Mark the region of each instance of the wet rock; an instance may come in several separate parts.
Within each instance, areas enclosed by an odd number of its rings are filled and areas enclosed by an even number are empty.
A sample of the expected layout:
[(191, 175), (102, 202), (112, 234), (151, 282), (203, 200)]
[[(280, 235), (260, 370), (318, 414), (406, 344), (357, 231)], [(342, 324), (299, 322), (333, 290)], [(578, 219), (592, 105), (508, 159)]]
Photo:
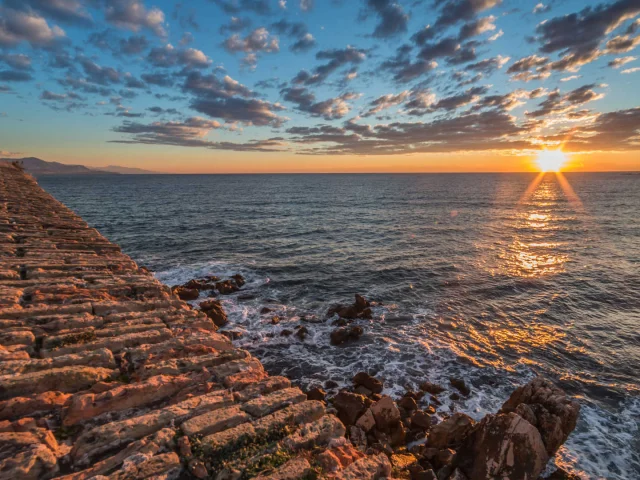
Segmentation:
[(294, 333), (290, 330), (288, 329), (284, 329), (280, 332), (280, 336), (287, 337), (291, 336)]
[(580, 410), (578, 402), (572, 400), (560, 389), (542, 377), (538, 377), (527, 384), (516, 389), (502, 407), (499, 413), (506, 413), (515, 412), (519, 414), (538, 429), (544, 442), (548, 455), (553, 456), (575, 428)]
[(231, 278), (239, 288), (240, 288), (246, 284), (245, 278), (240, 274), (235, 274), (231, 276)]
[(215, 288), (215, 284), (220, 278), (213, 276), (211, 277), (206, 277), (199, 279), (193, 279), (181, 286), (187, 289), (194, 289), (200, 291), (208, 290), (212, 290)]
[(465, 441), (464, 445), (458, 450), (459, 468), (470, 478), (474, 480), (488, 480), (498, 478), (523, 479), (537, 479), (542, 472), (549, 458), (542, 437), (535, 427), (514, 412), (509, 414), (488, 415), (481, 421)]
[(452, 386), (456, 388), (459, 392), (466, 396), (468, 396), (471, 392), (470, 388), (466, 385), (465, 381), (459, 378), (455, 378), (453, 377), (449, 379)]
[(369, 407), (365, 412), (356, 422), (356, 426), (360, 428), (365, 432), (369, 432), (376, 426), (376, 422), (373, 413)]
[(433, 395), (437, 395), (445, 391), (445, 388), (444, 388), (439, 385), (429, 382), (425, 382), (421, 384), (419, 388), (423, 391), (429, 393)]
[(473, 427), (475, 423), (473, 419), (467, 415), (462, 413), (454, 413), (451, 417), (432, 427), (430, 433), (428, 440), (428, 446), (438, 448), (454, 447), (462, 443), (462, 442)]
[(173, 287), (173, 293), (178, 296), (181, 300), (186, 301), (192, 301), (198, 299), (199, 295), (199, 291), (197, 289), (182, 287), (184, 286)]
[(438, 478), (435, 473), (432, 469), (429, 469), (422, 472), (420, 472), (411, 479), (413, 480), (438, 480)]
[(330, 336), (331, 340), (331, 344), (336, 345), (341, 345), (349, 341), (356, 340), (360, 338), (364, 332), (361, 326), (352, 326), (350, 327), (341, 327), (331, 332)]
[(579, 475), (572, 474), (568, 472), (561, 468), (558, 468), (550, 475), (545, 480), (583, 480)]
[(357, 393), (366, 397), (370, 397), (373, 393), (372, 391), (362, 385), (358, 385), (353, 391), (355, 392), (353, 393)]
[(231, 294), (237, 292), (240, 288), (235, 281), (231, 280), (226, 280), (215, 283), (215, 287), (220, 294), (226, 295)]
[(409, 396), (405, 396), (398, 402), (398, 406), (410, 412), (416, 410), (417, 410), (417, 404), (415, 399)]
[(431, 422), (431, 416), (425, 412), (421, 410), (416, 410), (411, 417), (411, 426), (416, 427), (425, 431), (431, 428), (432, 423)]
[(373, 377), (365, 372), (360, 372), (353, 377), (353, 383), (357, 385), (362, 385), (373, 393), (381, 393), (383, 389), (383, 383), (379, 380)]
[(324, 384), (325, 388), (330, 389), (336, 388), (340, 385), (338, 383), (332, 380), (326, 380)]
[(377, 428), (384, 432), (389, 432), (398, 425), (401, 419), (400, 412), (391, 397), (384, 396), (379, 400), (377, 401), (370, 407), (376, 422)]
[(307, 336), (309, 333), (308, 329), (306, 327), (302, 326), (299, 328), (298, 328), (295, 334), (295, 336), (301, 340), (304, 340)]
[(325, 401), (327, 393), (327, 392), (322, 389), (323, 388), (318, 386), (310, 389), (307, 393), (307, 399), (310, 400)]
[(370, 306), (370, 302), (360, 295), (356, 294), (355, 297), (355, 304), (347, 306), (343, 305), (334, 305), (328, 310), (327, 315), (329, 317), (336, 315), (341, 318), (346, 319), (372, 319), (372, 312)]
[(367, 406), (367, 400), (364, 396), (345, 391), (341, 391), (331, 400), (338, 413), (338, 418), (347, 426), (355, 424), (358, 418), (364, 411)]
[(272, 309), (271, 309), (267, 307), (262, 307), (259, 313), (262, 315), (272, 312)]
[(223, 308), (221, 302), (218, 300), (207, 300), (199, 304), (200, 309), (212, 320), (217, 327), (222, 327), (228, 323), (228, 319), (226, 313)]
[(227, 330), (229, 331), (224, 331), (218, 332), (225, 336), (231, 340), (237, 340), (243, 337), (244, 335), (245, 334), (241, 331), (237, 330)]
[(280, 317), (276, 316), (273, 316), (271, 320), (271, 324), (276, 325), (280, 323)]

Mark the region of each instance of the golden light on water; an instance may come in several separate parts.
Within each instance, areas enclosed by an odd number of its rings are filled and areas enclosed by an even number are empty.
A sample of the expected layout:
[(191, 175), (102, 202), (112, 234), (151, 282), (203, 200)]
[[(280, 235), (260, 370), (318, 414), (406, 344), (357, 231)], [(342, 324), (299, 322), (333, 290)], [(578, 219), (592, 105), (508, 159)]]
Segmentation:
[(536, 161), (537, 165), (541, 172), (559, 172), (566, 163), (568, 159), (565, 153), (558, 149), (559, 150), (543, 150), (539, 152)]

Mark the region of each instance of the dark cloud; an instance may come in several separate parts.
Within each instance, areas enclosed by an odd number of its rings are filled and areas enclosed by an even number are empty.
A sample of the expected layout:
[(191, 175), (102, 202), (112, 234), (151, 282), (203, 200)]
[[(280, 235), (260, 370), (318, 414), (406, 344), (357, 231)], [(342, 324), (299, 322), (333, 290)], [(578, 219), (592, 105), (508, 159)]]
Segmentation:
[(169, 44), (162, 47), (151, 48), (146, 60), (155, 67), (167, 68), (179, 65), (189, 68), (205, 68), (211, 65), (211, 60), (200, 50), (192, 48), (176, 48)]
[(484, 94), (488, 91), (487, 87), (473, 87), (460, 93), (443, 98), (427, 106), (427, 110), (420, 110), (414, 102), (407, 104), (407, 108), (415, 108), (408, 113), (414, 115), (420, 115), (439, 110), (452, 111), (478, 101), (481, 97)]
[(160, 86), (165, 87), (171, 87), (174, 83), (174, 79), (169, 75), (162, 73), (156, 72), (158, 73), (149, 73), (141, 75), (141, 79), (148, 84)]
[(58, 22), (74, 25), (89, 26), (93, 24), (93, 20), (91, 16), (85, 9), (85, 2), (78, 0), (5, 0), (3, 3), (11, 8), (27, 11), (34, 10)]
[(421, 46), (425, 45), (427, 41), (432, 40), (435, 36), (437, 32), (431, 26), (427, 25), (413, 35), (412, 35), (411, 39), (416, 45)]
[(188, 147), (197, 147), (221, 150), (265, 152), (280, 151), (285, 144), (280, 137), (264, 140), (255, 140), (244, 143), (224, 142), (217, 142), (211, 141), (206, 138), (210, 131), (221, 127), (220, 123), (199, 117), (192, 117), (183, 122), (156, 122), (149, 124), (144, 124), (136, 122), (126, 122), (112, 130), (118, 133), (132, 135), (133, 139), (111, 141), (117, 143), (164, 145), (168, 145)]
[(485, 59), (480, 61), (466, 66), (465, 70), (480, 72), (485, 75), (489, 75), (495, 71), (503, 67), (510, 59), (509, 57), (502, 57), (500, 54), (496, 57)]
[(415, 62), (411, 60), (411, 47), (408, 45), (403, 45), (397, 49), (395, 56), (383, 62), (380, 67), (384, 70), (389, 71), (393, 74), (393, 80), (398, 83), (407, 83), (424, 75), (434, 69), (438, 66), (437, 62), (417, 59)]
[(157, 106), (153, 106), (155, 107), (151, 107), (147, 108), (147, 110), (158, 115), (163, 114), (178, 115), (179, 113), (177, 109), (173, 108), (165, 109), (161, 107)]
[(616, 150), (636, 150), (640, 149), (639, 137), (640, 133), (640, 107), (599, 114), (592, 123), (582, 126), (575, 127), (565, 132), (561, 132), (558, 136), (565, 140), (569, 138), (563, 145), (563, 149), (571, 151)]
[(25, 70), (31, 70), (31, 58), (24, 54), (0, 54), (0, 61), (4, 62), (10, 67), (14, 69)]
[(295, 103), (300, 111), (308, 113), (312, 116), (324, 117), (326, 120), (339, 119), (348, 114), (351, 108), (348, 101), (358, 98), (357, 94), (349, 92), (334, 98), (330, 98), (326, 100), (317, 102), (314, 94), (302, 87), (293, 87), (291, 88), (286, 88), (281, 91), (284, 100)]
[(573, 90), (563, 95), (557, 89), (549, 93), (544, 101), (540, 103), (538, 109), (531, 112), (526, 112), (526, 116), (537, 118), (557, 114), (562, 114), (591, 101), (597, 100), (604, 97), (604, 94), (598, 94), (593, 89), (601, 86), (594, 84), (588, 84)]
[(326, 63), (318, 66), (310, 73), (305, 70), (300, 71), (292, 81), (295, 84), (313, 85), (322, 83), (335, 71), (346, 65), (357, 65), (363, 62), (366, 58), (366, 51), (348, 45), (345, 49), (341, 49), (325, 50), (321, 51), (316, 54), (316, 59), (321, 60), (330, 60)]
[(617, 36), (613, 38), (606, 43), (606, 53), (612, 54), (616, 54), (625, 53), (630, 51), (640, 44), (640, 36), (635, 37), (631, 37), (627, 35), (622, 36)]
[(410, 91), (404, 91), (397, 94), (388, 94), (381, 96), (370, 102), (368, 110), (363, 113), (361, 117), (368, 117), (376, 114), (383, 110), (399, 105), (405, 102), (410, 95)]
[(487, 17), (480, 18), (471, 22), (465, 23), (461, 28), (458, 36), (459, 40), (465, 40), (482, 34), (496, 29), (495, 23), (495, 17), (491, 16)]
[(269, 125), (276, 127), (281, 125), (286, 119), (275, 113), (285, 109), (280, 105), (254, 98), (255, 94), (245, 86), (227, 76), (221, 80), (214, 75), (203, 75), (198, 72), (190, 72), (186, 78), (183, 87), (183, 91), (194, 96), (190, 104), (191, 108), (213, 118), (219, 118), (231, 123), (238, 122), (248, 125), (265, 126)]
[(120, 52), (126, 55), (134, 55), (139, 54), (148, 49), (149, 43), (145, 36), (137, 35), (136, 36), (132, 36), (126, 39), (121, 39), (119, 42), (120, 48)]
[(494, 7), (500, 4), (502, 0), (435, 0), (435, 5), (440, 7), (440, 15), (434, 25), (438, 28), (444, 28), (456, 24), (461, 21), (467, 21), (471, 20), (479, 13), (483, 11)]
[(33, 48), (43, 48), (50, 49), (60, 45), (66, 38), (65, 32), (59, 27), (55, 25), (50, 26), (45, 19), (34, 11), (22, 11), (9, 8), (0, 7), (0, 47), (13, 47), (23, 42), (28, 42)]
[(614, 68), (620, 68), (620, 67), (637, 59), (637, 57), (632, 56), (628, 56), (626, 57), (622, 57), (614, 59), (608, 62), (608, 66)]
[(279, 51), (279, 47), (278, 38), (271, 35), (267, 29), (263, 27), (254, 30), (248, 35), (243, 38), (236, 34), (224, 41), (224, 46), (228, 51), (233, 53), (238, 52), (250, 53), (265, 52), (275, 52)]
[(86, 75), (89, 82), (101, 85), (107, 85), (121, 82), (120, 73), (116, 70), (110, 67), (102, 67), (85, 57), (81, 57), (79, 62)]
[(550, 66), (548, 57), (542, 57), (534, 54), (523, 58), (513, 63), (507, 70), (507, 74), (511, 74), (513, 80), (525, 81), (540, 80), (548, 78), (550, 75)]
[(289, 22), (284, 19), (271, 24), (271, 29), (276, 32), (282, 35), (286, 35), (296, 40), (290, 47), (290, 50), (296, 53), (307, 51), (316, 46), (316, 41), (313, 36), (309, 33), (305, 24), (301, 22)]
[(24, 71), (16, 70), (0, 70), (0, 81), (15, 82), (24, 82), (32, 80), (32, 75)]
[(146, 87), (146, 86), (145, 82), (144, 82), (128, 73), (123, 76), (124, 83), (127, 88), (141, 89)]
[(579, 12), (553, 18), (546, 22), (539, 24), (536, 29), (537, 39), (541, 44), (540, 50), (544, 53), (550, 53), (559, 52), (561, 56), (560, 60), (551, 63), (551, 69), (556, 70), (574, 70), (585, 64), (594, 60), (600, 55), (599, 46), (606, 36), (625, 20), (634, 16), (640, 14), (640, 3), (636, 0), (619, 0), (609, 4), (601, 4), (595, 7), (588, 6)]
[(456, 65), (469, 62), (477, 59), (476, 50), (477, 43), (473, 41), (466, 42), (461, 44), (457, 38), (453, 37), (446, 37), (434, 43), (425, 43), (418, 54), (419, 58), (425, 61), (433, 61), (439, 58), (444, 58), (447, 64)]
[(225, 24), (220, 27), (219, 32), (224, 35), (230, 33), (237, 33), (242, 31), (250, 27), (252, 23), (251, 19), (244, 17), (244, 18), (232, 16), (228, 24)]
[(404, 11), (401, 5), (392, 0), (365, 0), (367, 7), (376, 13), (379, 21), (372, 35), (378, 38), (387, 38), (392, 37), (407, 31), (407, 25), (409, 17)]
[(102, 0), (104, 4), (105, 19), (111, 24), (115, 26), (136, 32), (145, 28), (150, 30), (160, 37), (166, 37), (166, 32), (164, 27), (165, 19), (164, 12), (156, 7), (147, 10), (142, 0)]

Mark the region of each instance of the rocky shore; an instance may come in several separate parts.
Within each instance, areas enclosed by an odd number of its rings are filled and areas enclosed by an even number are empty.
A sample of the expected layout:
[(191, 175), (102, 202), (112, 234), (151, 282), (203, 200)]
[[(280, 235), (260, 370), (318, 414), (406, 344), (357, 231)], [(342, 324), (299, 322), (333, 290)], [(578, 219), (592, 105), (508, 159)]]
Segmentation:
[[(217, 295), (225, 295), (243, 288), (243, 277), (197, 279), (172, 289), (162, 284), (64, 206), (43, 191), (32, 178), (13, 165), (1, 165), (0, 178), (0, 479), (141, 479), (145, 478), (284, 479), (334, 478), (338, 479), (399, 478), (452, 480), (509, 479), (537, 479), (575, 426), (580, 406), (541, 377), (515, 390), (499, 411), (477, 422), (461, 412), (440, 412), (438, 394), (471, 395), (463, 380), (453, 378), (449, 386), (427, 383), (397, 399), (384, 395), (384, 383), (363, 371), (353, 378), (353, 387), (328, 398), (322, 385), (304, 392), (283, 377), (269, 376), (258, 359), (233, 346), (234, 330), (218, 330), (229, 322)], [(370, 302), (357, 295), (354, 304), (330, 309), (333, 345), (357, 341), (363, 331), (356, 320), (371, 317)], [(289, 334), (303, 338), (308, 332), (302, 324)], [(202, 300), (195, 309), (185, 301)], [(553, 478), (571, 478), (560, 471)]]

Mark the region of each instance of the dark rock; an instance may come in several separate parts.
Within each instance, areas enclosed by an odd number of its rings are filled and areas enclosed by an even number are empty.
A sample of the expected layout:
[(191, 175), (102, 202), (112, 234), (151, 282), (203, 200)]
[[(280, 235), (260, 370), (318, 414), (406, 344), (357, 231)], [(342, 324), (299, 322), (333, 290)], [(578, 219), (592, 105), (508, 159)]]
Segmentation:
[(549, 456), (553, 456), (575, 428), (580, 410), (580, 406), (577, 402), (572, 400), (560, 389), (544, 378), (538, 377), (527, 384), (516, 389), (502, 407), (500, 413), (516, 412), (537, 428), (540, 433)]
[(391, 397), (387, 396), (383, 396), (380, 400), (377, 401), (371, 406), (371, 410), (374, 416), (376, 423), (378, 429), (383, 432), (390, 432), (400, 423), (401, 417), (400, 412)]
[(228, 323), (228, 319), (220, 301), (216, 300), (207, 300), (199, 304), (200, 309), (213, 321), (216, 326), (221, 327)]
[(349, 327), (341, 327), (331, 332), (330, 336), (331, 340), (331, 344), (336, 345), (340, 345), (346, 343), (347, 341), (359, 339), (363, 332), (362, 327), (358, 326), (353, 326)]
[(582, 477), (570, 473), (561, 468), (556, 469), (551, 475), (546, 478), (546, 480), (581, 480)]
[(452, 386), (456, 388), (459, 392), (466, 396), (467, 396), (471, 393), (470, 389), (462, 379), (452, 377), (452, 378), (449, 379)]
[(299, 338), (300, 340), (304, 340), (307, 336), (309, 332), (307, 328), (303, 326), (299, 328), (298, 328), (295, 334), (295, 336)]
[(195, 289), (199, 291), (208, 290), (213, 290), (215, 287), (215, 282), (219, 280), (217, 277), (206, 277), (202, 279), (193, 279), (183, 285), (184, 288)]
[(381, 393), (383, 389), (383, 383), (379, 380), (365, 372), (360, 372), (354, 376), (353, 379), (354, 384), (361, 385), (365, 387), (374, 393)]
[(359, 417), (365, 410), (367, 406), (367, 402), (364, 396), (345, 391), (341, 391), (331, 400), (338, 413), (338, 417), (346, 426), (354, 425)]
[(417, 409), (417, 404), (414, 398), (413, 398), (409, 396), (404, 396), (398, 403), (398, 405), (408, 411), (413, 411)]
[(437, 480), (438, 477), (437, 477), (435, 473), (432, 469), (428, 469), (418, 473), (416, 476), (412, 476), (412, 480)]
[(496, 478), (525, 479), (537, 479), (542, 472), (549, 458), (542, 438), (536, 428), (517, 414), (513, 412), (508, 414), (487, 415), (466, 439), (463, 445), (458, 451), (458, 466), (466, 476), (474, 480), (487, 480)]
[(450, 466), (446, 466), (447, 465), (444, 466), (438, 470), (437, 475), (437, 479), (440, 480), (447, 480), (452, 473), (454, 469)]
[(271, 312), (273, 310), (267, 307), (262, 307), (260, 311), (260, 314), (263, 315)]
[(442, 387), (436, 384), (428, 382), (425, 382), (421, 384), (419, 388), (423, 391), (429, 393), (433, 395), (437, 395), (446, 390)]
[(324, 387), (329, 389), (336, 388), (340, 385), (336, 382), (332, 380), (328, 380), (324, 382)]
[(428, 414), (421, 410), (417, 410), (411, 417), (411, 423), (412, 427), (415, 427), (426, 431), (431, 428), (432, 423), (431, 422), (431, 418)]
[(460, 395), (454, 392), (449, 397), (451, 400), (456, 401), (461, 399)]
[(271, 320), (271, 324), (276, 325), (280, 323), (280, 318), (277, 316), (273, 316)]
[(288, 329), (284, 329), (280, 332), (280, 336), (288, 337), (289, 336), (293, 334), (294, 333), (290, 330)]
[(307, 398), (308, 400), (312, 400), (325, 401), (325, 400), (327, 393), (322, 388), (322, 387), (317, 386), (319, 387), (314, 387), (307, 392)]
[(224, 281), (216, 282), (215, 287), (221, 294), (226, 295), (233, 293), (239, 290), (238, 285), (234, 281), (230, 280), (226, 280)]
[(462, 413), (455, 413), (450, 417), (437, 425), (432, 426), (428, 440), (429, 447), (440, 448), (455, 447), (461, 443), (472, 429), (475, 423), (471, 417)]
[(236, 340), (242, 338), (244, 334), (240, 331), (234, 330), (230, 330), (228, 331), (224, 331), (218, 332), (227, 337), (231, 340)]
[(358, 385), (354, 390), (354, 392), (367, 397), (371, 396), (373, 392), (367, 388), (362, 385)]
[(456, 454), (455, 450), (449, 449), (440, 449), (436, 457), (438, 465), (443, 466), (447, 465), (451, 466), (454, 462)]
[(246, 282), (243, 276), (239, 274), (234, 274), (236, 275), (231, 276), (231, 278), (239, 288), (240, 288), (246, 284)]
[(347, 319), (368, 319), (372, 318), (372, 312), (370, 308), (370, 303), (363, 297), (357, 294), (355, 296), (355, 304), (347, 306), (339, 304), (330, 307), (326, 316), (331, 317), (337, 314), (340, 318)]
[(185, 301), (189, 301), (196, 300), (199, 296), (199, 291), (196, 289), (186, 288), (182, 286), (178, 286), (173, 288), (173, 293), (178, 296), (181, 300)]

